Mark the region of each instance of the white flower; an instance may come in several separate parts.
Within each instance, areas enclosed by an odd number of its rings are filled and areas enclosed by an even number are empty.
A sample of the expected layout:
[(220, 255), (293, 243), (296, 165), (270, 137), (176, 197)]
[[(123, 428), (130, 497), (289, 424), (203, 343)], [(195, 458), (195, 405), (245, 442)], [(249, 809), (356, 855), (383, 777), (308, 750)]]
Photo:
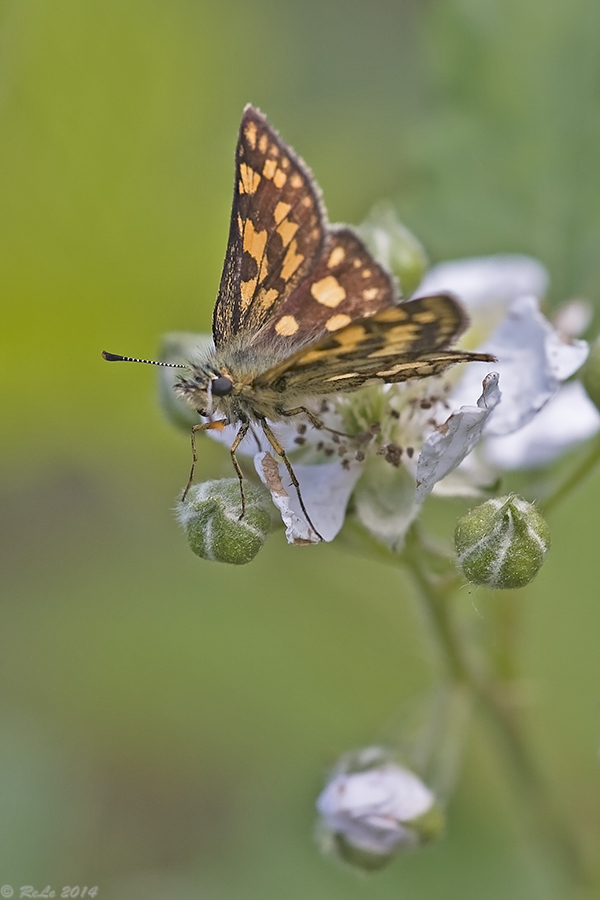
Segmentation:
[[(338, 850), (342, 846), (377, 856), (386, 857), (400, 849), (417, 847), (423, 840), (438, 835), (443, 823), (432, 791), (410, 770), (386, 759), (382, 750), (372, 747), (345, 759), (317, 800), (317, 807), (325, 833), (337, 840)], [(426, 814), (430, 814), (426, 829), (420, 826), (420, 822)], [(433, 827), (433, 810), (437, 813)]]
[(549, 276), (544, 266), (538, 261), (525, 255), (509, 254), (455, 260), (439, 264), (430, 269), (419, 286), (416, 296), (450, 290), (458, 295), (473, 317), (479, 309), (484, 309), (487, 316), (492, 309), (498, 310), (497, 323), (502, 319), (503, 310), (518, 296), (532, 294), (538, 297), (545, 296), (549, 283)]
[[(465, 341), (469, 347), (496, 355), (498, 363), (468, 363), (439, 376), (395, 385), (371, 386), (350, 394), (333, 395), (328, 403), (314, 410), (327, 428), (318, 430), (300, 419), (271, 426), (289, 455), (311, 521), (323, 539), (332, 541), (342, 526), (350, 497), (359, 520), (370, 532), (393, 549), (401, 549), (406, 532), (428, 493), (473, 494), (497, 479), (498, 470), (542, 466), (600, 429), (600, 415), (578, 383), (561, 384), (583, 365), (588, 352), (588, 343), (567, 336), (564, 329), (558, 330), (541, 314), (538, 298), (545, 292), (549, 278), (542, 264), (528, 257), (515, 255), (464, 260), (442, 264), (430, 269), (415, 296), (447, 290), (457, 295), (473, 320)], [(253, 456), (255, 468), (279, 509), (289, 543), (311, 543), (320, 540), (304, 514), (284, 463), (276, 459), (261, 430), (253, 429), (241, 443), (238, 453)], [(231, 446), (238, 428), (234, 424), (221, 431), (210, 431), (211, 437)], [(331, 433), (328, 428), (354, 436), (346, 439)], [(173, 378), (169, 369), (160, 371), (163, 379)]]
[(596, 434), (600, 428), (600, 415), (579, 381), (565, 383), (540, 411), (538, 415), (514, 433), (501, 436), (489, 436), (484, 442), (482, 449), (486, 460), (499, 469), (510, 470), (541, 467), (552, 462), (564, 453)]
[[(469, 458), (461, 468), (475, 476), (476, 468), (482, 475), (487, 470), (488, 479), (493, 482), (499, 470), (540, 467), (554, 461), (567, 450), (595, 434), (600, 428), (600, 415), (578, 381), (561, 384), (577, 371), (586, 360), (589, 350), (587, 342), (572, 338), (576, 319), (579, 329), (588, 323), (587, 310), (580, 300), (559, 310), (556, 327), (544, 317), (539, 308), (538, 290), (544, 285), (540, 264), (525, 257), (508, 257), (504, 256), (444, 264), (433, 269), (423, 283), (428, 289), (442, 278), (450, 290), (458, 293), (473, 320), (474, 329), (480, 331), (486, 315), (497, 316), (501, 310), (504, 318), (478, 349), (496, 355), (502, 399), (485, 425), (477, 453), (478, 459)], [(483, 371), (480, 363), (465, 366), (461, 378), (450, 398), (452, 404), (461, 405), (474, 391)], [(471, 280), (470, 290), (460, 295), (460, 286), (469, 280), (469, 269), (484, 274), (477, 293)], [(522, 289), (511, 297), (506, 285), (511, 284)], [(526, 283), (527, 262), (529, 266), (530, 285)]]

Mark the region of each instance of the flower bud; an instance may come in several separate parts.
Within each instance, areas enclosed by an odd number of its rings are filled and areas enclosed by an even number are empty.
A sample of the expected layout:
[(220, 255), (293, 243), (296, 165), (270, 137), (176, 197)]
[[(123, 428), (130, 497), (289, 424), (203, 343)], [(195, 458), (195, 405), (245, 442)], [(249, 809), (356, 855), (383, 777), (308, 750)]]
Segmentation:
[(591, 345), (589, 354), (583, 370), (583, 384), (588, 395), (596, 407), (600, 410), (600, 335)]
[(240, 565), (250, 562), (263, 546), (270, 529), (270, 516), (265, 504), (265, 492), (245, 481), (244, 486), (246, 501), (245, 515), (240, 519), (241, 509), (240, 487), (238, 480), (232, 478), (204, 482), (191, 488), (185, 501), (178, 505), (177, 516), (185, 530), (192, 551), (204, 559)]
[(323, 848), (337, 855), (346, 862), (364, 871), (380, 869), (401, 850), (416, 848), (439, 836), (444, 828), (444, 817), (434, 795), (414, 773), (392, 761), (381, 748), (373, 747), (345, 757), (316, 802), (321, 818), (321, 834)]
[(455, 532), (455, 544), (458, 565), (468, 581), (494, 588), (512, 589), (522, 587), (529, 583), (539, 572), (550, 544), (550, 532), (547, 524), (535, 507), (521, 498), (512, 496), (491, 499), (473, 509), (458, 521)]
[(357, 230), (377, 260), (394, 274), (398, 278), (403, 296), (409, 297), (418, 287), (428, 266), (428, 261), (424, 248), (415, 236), (401, 222), (392, 204), (383, 202), (374, 207), (367, 218)]

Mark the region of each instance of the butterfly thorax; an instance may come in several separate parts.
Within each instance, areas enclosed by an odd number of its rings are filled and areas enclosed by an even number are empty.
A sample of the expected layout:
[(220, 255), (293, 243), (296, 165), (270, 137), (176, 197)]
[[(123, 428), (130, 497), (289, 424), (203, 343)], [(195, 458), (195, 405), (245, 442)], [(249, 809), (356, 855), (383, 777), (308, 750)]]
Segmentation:
[[(265, 370), (265, 363), (275, 366), (289, 355), (289, 350), (273, 342), (267, 350), (264, 345), (257, 349), (247, 342), (233, 339), (226, 348), (212, 350), (202, 362), (190, 365), (190, 374), (179, 378), (175, 386), (176, 393), (201, 415), (216, 415), (232, 423), (243, 421), (257, 422), (266, 418), (273, 421), (284, 417), (280, 412), (282, 401), (281, 394), (269, 386), (258, 387), (254, 382)], [(285, 407), (290, 405), (289, 401), (295, 399), (286, 393)], [(306, 400), (306, 391), (300, 395)]]

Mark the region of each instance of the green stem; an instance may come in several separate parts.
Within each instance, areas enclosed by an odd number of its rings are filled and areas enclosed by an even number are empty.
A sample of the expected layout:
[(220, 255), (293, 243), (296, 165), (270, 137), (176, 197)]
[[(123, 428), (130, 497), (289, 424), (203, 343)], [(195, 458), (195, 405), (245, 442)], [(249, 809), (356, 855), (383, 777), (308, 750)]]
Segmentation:
[(491, 631), (493, 638), (493, 643), (489, 650), (493, 663), (491, 667), (498, 679), (507, 684), (516, 683), (518, 676), (516, 661), (516, 649), (520, 620), (523, 609), (522, 601), (518, 594), (518, 590), (502, 590), (490, 612), (492, 624)]
[(539, 504), (539, 508), (542, 513), (546, 514), (550, 511), (564, 499), (593, 469), (600, 461), (600, 436), (594, 442), (590, 451), (583, 459), (570, 475), (566, 479), (547, 499)]
[(505, 703), (501, 686), (490, 683), (489, 679), (473, 665), (454, 626), (451, 616), (448, 592), (433, 582), (423, 562), (419, 545), (414, 536), (408, 543), (402, 559), (418, 587), (443, 659), (451, 677), (455, 682), (468, 688), (485, 713), (500, 738), (532, 826), (550, 851), (551, 857), (560, 861), (563, 870), (573, 884), (581, 886), (590, 884), (579, 848), (563, 817), (557, 810), (547, 793), (546, 786), (535, 765), (525, 742), (513, 708)]

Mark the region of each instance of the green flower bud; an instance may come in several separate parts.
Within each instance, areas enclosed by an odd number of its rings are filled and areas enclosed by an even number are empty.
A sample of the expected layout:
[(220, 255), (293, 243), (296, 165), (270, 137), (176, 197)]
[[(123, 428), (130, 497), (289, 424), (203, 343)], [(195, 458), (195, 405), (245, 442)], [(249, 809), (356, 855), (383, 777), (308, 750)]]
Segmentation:
[(323, 849), (336, 855), (349, 864), (364, 871), (372, 871), (382, 868), (400, 851), (416, 848), (440, 836), (444, 828), (444, 815), (433, 793), (412, 771), (398, 764), (380, 748), (371, 747), (345, 757), (318, 799), (317, 807), (321, 817), (320, 834)]
[(360, 235), (375, 258), (398, 278), (403, 295), (408, 298), (416, 289), (420, 283), (428, 266), (428, 260), (424, 248), (418, 240), (404, 225), (398, 217), (395, 209), (391, 203), (381, 202), (374, 207), (367, 218), (357, 229)]
[(191, 488), (185, 501), (178, 504), (177, 516), (185, 530), (192, 551), (204, 559), (238, 565), (246, 564), (254, 558), (264, 544), (270, 529), (271, 519), (265, 503), (266, 492), (245, 481), (246, 508), (244, 517), (240, 519), (241, 507), (239, 480), (232, 478), (204, 482)]
[(600, 335), (593, 343), (590, 348), (590, 352), (583, 370), (583, 384), (588, 395), (596, 407), (600, 410)]
[(509, 589), (522, 587), (529, 583), (539, 572), (550, 544), (550, 532), (547, 524), (535, 507), (521, 498), (512, 496), (492, 499), (473, 509), (458, 521), (455, 532), (455, 544), (458, 565), (468, 581), (490, 587)]
[[(192, 426), (199, 423), (198, 413), (184, 400), (178, 397), (174, 391), (174, 386), (177, 379), (177, 370), (161, 367), (158, 371), (158, 395), (159, 403), (169, 422), (176, 427), (189, 432)], [(202, 356), (203, 351), (210, 347), (212, 340), (209, 336), (186, 332), (174, 332), (163, 335), (159, 358), (166, 361), (180, 363), (187, 363)]]

